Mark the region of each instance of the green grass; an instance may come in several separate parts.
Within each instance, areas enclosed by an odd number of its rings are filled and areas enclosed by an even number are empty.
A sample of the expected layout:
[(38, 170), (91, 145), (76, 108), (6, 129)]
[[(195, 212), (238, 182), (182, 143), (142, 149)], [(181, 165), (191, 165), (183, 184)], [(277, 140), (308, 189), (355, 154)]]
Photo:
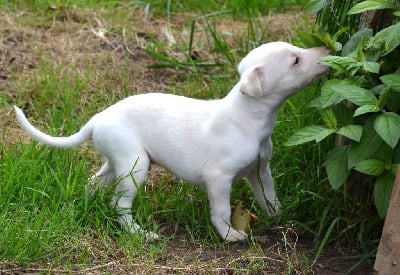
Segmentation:
[[(134, 217), (144, 228), (163, 233), (166, 237), (156, 244), (149, 244), (139, 236), (131, 236), (121, 230), (115, 221), (115, 213), (109, 204), (112, 186), (91, 196), (86, 193), (86, 182), (92, 172), (101, 165), (101, 161), (88, 144), (77, 149), (63, 150), (39, 146), (33, 140), (25, 144), (21, 141), (7, 138), (11, 133), (7, 126), (18, 127), (12, 123), (4, 125), (0, 150), (0, 225), (2, 232), (0, 239), (0, 260), (15, 263), (50, 262), (54, 266), (61, 265), (75, 267), (80, 264), (101, 264), (111, 260), (114, 252), (133, 260), (139, 257), (150, 267), (165, 256), (167, 243), (177, 237), (213, 248), (225, 249), (227, 244), (221, 241), (210, 222), (206, 192), (202, 189), (185, 184), (167, 174), (159, 179), (157, 184), (140, 189), (133, 206)], [(321, 252), (327, 242), (337, 236), (334, 230), (343, 219), (346, 205), (341, 205), (341, 194), (332, 191), (324, 173), (322, 157), (331, 144), (308, 144), (295, 148), (283, 146), (288, 137), (297, 129), (316, 121), (319, 115), (307, 106), (319, 88), (317, 84), (290, 99), (281, 109), (273, 137), (274, 149), (271, 167), (283, 208), (283, 215), (269, 219), (261, 211), (250, 189), (243, 180), (235, 184), (232, 193), (232, 205), (242, 204), (259, 216), (260, 222), (254, 226), (254, 235), (263, 235), (274, 225), (295, 227), (314, 238)], [(100, 54), (97, 59), (80, 67), (66, 61), (55, 64), (43, 57), (37, 67), (26, 74), (13, 73), (16, 82), (7, 84), (5, 93), (1, 95), (0, 106), (2, 110), (11, 111), (13, 103), (24, 107), (33, 124), (54, 135), (67, 135), (75, 132), (94, 114), (122, 98), (141, 91), (133, 89), (143, 80), (138, 68), (140, 57), (126, 55), (117, 61)], [(189, 11), (199, 14), (192, 22), (201, 23), (208, 39), (201, 46), (202, 51), (208, 53), (203, 60), (195, 61), (188, 59), (195, 46), (194, 35), (199, 31), (187, 22), (185, 28), (189, 33), (189, 40), (169, 46), (155, 38), (149, 38), (146, 58), (152, 57), (150, 64), (155, 68), (154, 82), (159, 75), (168, 74), (167, 92), (205, 99), (223, 97), (237, 81), (236, 64), (251, 48), (268, 41), (268, 35), (259, 19), (251, 16), (257, 8), (282, 10), (286, 3), (297, 4), (305, 1), (249, 1), (251, 12), (241, 17), (248, 22), (247, 31), (230, 43), (217, 31), (215, 21), (228, 15), (220, 11), (229, 10), (238, 15), (242, 9), (241, 1), (227, 1), (222, 4), (215, 1), (204, 1), (200, 7), (198, 1), (171, 1), (171, 12)], [(76, 12), (70, 7), (77, 5), (83, 9), (80, 13), (81, 18), (88, 16), (85, 9), (90, 9), (111, 22), (109, 28), (115, 36), (122, 37), (123, 30), (128, 30), (126, 39), (134, 40), (134, 36), (129, 33), (136, 2), (129, 2), (129, 9), (120, 1), (88, 1), (59, 1), (55, 4), (67, 6), (67, 11)], [(45, 11), (49, 1), (8, 1), (0, 1), (0, 6), (6, 6), (15, 12), (20, 9), (29, 11), (31, 15), (19, 20), (36, 27), (44, 22), (55, 30), (59, 27), (51, 13)], [(160, 1), (149, 1), (161, 17), (166, 8)], [(308, 269), (313, 260), (302, 254), (299, 264)], [(256, 271), (264, 266), (256, 259), (247, 267)], [(249, 241), (250, 249), (260, 251), (259, 243)], [(94, 51), (106, 46), (96, 44)], [(204, 13), (217, 12), (204, 18)], [(288, 266), (289, 273), (295, 267)]]
[[(262, 14), (267, 14), (271, 11), (281, 11), (290, 7), (301, 5), (308, 1), (302, 0), (287, 0), (281, 1), (277, 0), (263, 1), (252, 0), (248, 1), (234, 0), (219, 1), (211, 0), (200, 1), (192, 0), (185, 1), (181, 0), (174, 1), (170, 0), (166, 1), (153, 0), (145, 1), (132, 1), (111, 0), (107, 1), (101, 1), (101, 8), (114, 8), (120, 6), (126, 6), (126, 4), (132, 7), (143, 6), (147, 5), (156, 15), (166, 15), (166, 13), (174, 13), (193, 11), (197, 13), (223, 12), (229, 12), (240, 17), (243, 16)], [(75, 5), (76, 6), (85, 8), (89, 7), (94, 8), (98, 7), (98, 1), (94, 0), (54, 0), (56, 1), (42, 0), (29, 1), (23, 0), (0, 0), (0, 6), (8, 6), (13, 8), (17, 8), (29, 6), (29, 8), (38, 11), (45, 9), (51, 6), (58, 7), (67, 7)]]

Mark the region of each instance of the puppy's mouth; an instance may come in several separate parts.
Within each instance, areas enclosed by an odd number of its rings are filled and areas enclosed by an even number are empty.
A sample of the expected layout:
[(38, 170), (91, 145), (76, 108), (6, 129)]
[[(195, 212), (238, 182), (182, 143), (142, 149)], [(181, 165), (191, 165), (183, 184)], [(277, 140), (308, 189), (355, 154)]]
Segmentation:
[(317, 78), (321, 77), (329, 71), (329, 67), (325, 66), (324, 67), (322, 71), (317, 74)]
[(311, 83), (319, 79), (325, 75), (329, 70), (329, 67), (324, 65), (320, 65), (320, 69), (311, 80), (310, 83)]
[(320, 71), (317, 75), (317, 77), (321, 77), (322, 76), (329, 71), (330, 67), (322, 64), (319, 61), (318, 64), (320, 67)]

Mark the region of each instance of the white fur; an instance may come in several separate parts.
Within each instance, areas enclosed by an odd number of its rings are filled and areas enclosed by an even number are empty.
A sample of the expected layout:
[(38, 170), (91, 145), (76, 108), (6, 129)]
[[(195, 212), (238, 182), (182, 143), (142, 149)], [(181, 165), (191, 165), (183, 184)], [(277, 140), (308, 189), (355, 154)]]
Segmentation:
[(131, 213), (132, 202), (137, 192), (136, 188), (144, 182), (151, 163), (156, 163), (164, 167), (177, 176), (189, 182), (203, 186), (207, 190), (211, 211), (211, 221), (223, 239), (231, 241), (246, 239), (246, 234), (231, 227), (230, 191), (233, 182), (243, 177), (247, 179), (259, 203), (269, 215), (279, 214), (281, 206), (276, 194), (269, 167), (269, 162), (272, 149), (271, 136), (279, 107), (286, 99), (321, 76), (327, 68), (319, 64), (319, 58), (330, 53), (326, 48), (301, 49), (284, 42), (273, 42), (261, 46), (251, 51), (241, 62), (238, 68), (241, 78), (226, 97), (218, 100), (198, 100), (175, 95), (154, 93), (132, 96), (120, 101), (94, 116), (79, 132), (69, 137), (52, 137), (39, 131), (30, 124), (21, 110), (15, 106), (17, 119), (28, 134), (40, 142), (57, 147), (74, 147), (91, 139), (99, 153), (103, 155), (106, 161), (100, 171), (93, 176), (92, 180), (104, 184), (119, 178), (113, 202), (119, 213), (118, 222), (129, 232), (143, 232), (149, 238), (159, 238), (155, 233), (145, 232), (133, 221)]

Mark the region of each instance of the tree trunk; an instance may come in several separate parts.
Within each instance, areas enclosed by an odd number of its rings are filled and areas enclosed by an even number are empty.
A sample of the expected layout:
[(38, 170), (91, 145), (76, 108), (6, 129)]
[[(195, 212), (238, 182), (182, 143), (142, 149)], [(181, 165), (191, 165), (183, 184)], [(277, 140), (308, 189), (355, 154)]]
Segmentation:
[(400, 169), (399, 167), (397, 174), (394, 186), (392, 191), (391, 198), (389, 206), (378, 249), (375, 262), (374, 269), (375, 274), (383, 275), (400, 274), (400, 228), (399, 224), (400, 218)]

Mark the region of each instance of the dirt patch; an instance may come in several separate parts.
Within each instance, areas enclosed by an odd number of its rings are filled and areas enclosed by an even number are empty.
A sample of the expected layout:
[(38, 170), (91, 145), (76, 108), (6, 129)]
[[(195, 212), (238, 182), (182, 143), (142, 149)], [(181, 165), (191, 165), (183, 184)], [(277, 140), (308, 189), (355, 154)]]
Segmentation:
[[(76, 9), (55, 11), (51, 8), (39, 17), (26, 11), (19, 12), (1, 11), (0, 16), (0, 90), (5, 101), (10, 104), (25, 102), (26, 108), (30, 109), (36, 96), (40, 96), (40, 92), (35, 89), (34, 81), (41, 81), (34, 75), (43, 63), (58, 72), (60, 78), (70, 73), (81, 74), (88, 82), (82, 94), (82, 99), (96, 106), (96, 97), (100, 96), (109, 97), (110, 103), (126, 96), (126, 90), (131, 93), (162, 92), (167, 91), (171, 82), (176, 80), (176, 69), (153, 70), (147, 66), (157, 61), (144, 52), (146, 48), (155, 47), (158, 42), (164, 46), (161, 52), (171, 58), (182, 61), (187, 58), (176, 45), (187, 45), (190, 39), (191, 21), (196, 15), (186, 14), (174, 17), (169, 28), (166, 19), (158, 18), (143, 19), (143, 10), (133, 10), (130, 18), (121, 25), (106, 19), (101, 14), (90, 11), (81, 11)], [(306, 259), (314, 259), (315, 249), (313, 242), (299, 237), (292, 229), (282, 228), (273, 228), (265, 235), (254, 240), (256, 246), (243, 243), (222, 245), (215, 248), (189, 240), (183, 235), (177, 235), (165, 244), (166, 255), (160, 255), (150, 266), (147, 259), (139, 256), (132, 261), (121, 251), (113, 238), (107, 241), (108, 245), (96, 241), (92, 234), (82, 235), (82, 246), (90, 246), (92, 260), (92, 264), (88, 266), (75, 265), (66, 267), (61, 264), (56, 266), (40, 263), (25, 265), (4, 262), (0, 263), (0, 272), (6, 274), (29, 273), (72, 273), (99, 274), (105, 272), (119, 274), (135, 273), (140, 274), (167, 274), (171, 273), (214, 274), (252, 273), (259, 274), (296, 274), (300, 273), (331, 274), (343, 273), (350, 269), (357, 261), (348, 259), (332, 262), (332, 258), (343, 255), (335, 248), (328, 247), (319, 261), (310, 269), (311, 263)], [(288, 41), (296, 29), (314, 20), (300, 10), (296, 9), (282, 14), (266, 16), (258, 19), (262, 24), (269, 40), (281, 40)], [(239, 39), (248, 27), (247, 22), (233, 21), (227, 18), (223, 18), (215, 24), (216, 30), (226, 43), (233, 49), (238, 47)], [(24, 136), (15, 122), (11, 108), (0, 109), (0, 127), (5, 145)], [(203, 19), (197, 19), (195, 25), (194, 48), (204, 60), (217, 60), (218, 53), (210, 50)], [(167, 173), (161, 168), (153, 166), (149, 184), (156, 184)], [(371, 270), (371, 265), (365, 264), (359, 267), (360, 274), (368, 274), (367, 270)], [(128, 82), (121, 74), (121, 67), (127, 68)], [(87, 68), (96, 68), (93, 73), (89, 76)], [(99, 87), (100, 82), (105, 86)]]
[(26, 135), (21, 128), (16, 125), (15, 116), (12, 109), (8, 108), (9, 109), (0, 109), (0, 138), (6, 148), (10, 143), (15, 143), (16, 140), (20, 140), (20, 139), (27, 142), (30, 138), (26, 136)]
[[(351, 259), (349, 254), (344, 254), (332, 247), (327, 247), (321, 259), (313, 265), (309, 261), (315, 257), (315, 251), (311, 243), (307, 240), (301, 240), (292, 229), (279, 227), (270, 229), (267, 235), (258, 237), (255, 241), (257, 245), (246, 243), (234, 243), (221, 245), (217, 247), (212, 247), (186, 239), (184, 235), (176, 235), (167, 244), (160, 244), (166, 253), (155, 255), (155, 260), (138, 255), (133, 259), (126, 256), (116, 243), (111, 237), (106, 243), (95, 238), (90, 234), (82, 236), (79, 241), (81, 247), (90, 247), (91, 265), (80, 265), (78, 258), (75, 263), (67, 266), (50, 264), (45, 262), (32, 264), (16, 264), (4, 262), (0, 262), (0, 270), (2, 274), (36, 273), (52, 273), (59, 274), (64, 273), (93, 274), (111, 273), (116, 274), (240, 274), (328, 274), (344, 274), (354, 266), (355, 261)], [(364, 263), (353, 270), (350, 274), (372, 274), (370, 265)], [(149, 255), (145, 244), (143, 244), (143, 255)], [(79, 258), (79, 251), (76, 251)], [(74, 258), (69, 260), (74, 262)]]

